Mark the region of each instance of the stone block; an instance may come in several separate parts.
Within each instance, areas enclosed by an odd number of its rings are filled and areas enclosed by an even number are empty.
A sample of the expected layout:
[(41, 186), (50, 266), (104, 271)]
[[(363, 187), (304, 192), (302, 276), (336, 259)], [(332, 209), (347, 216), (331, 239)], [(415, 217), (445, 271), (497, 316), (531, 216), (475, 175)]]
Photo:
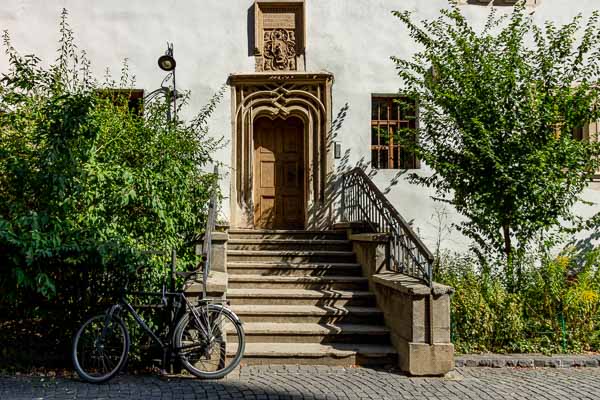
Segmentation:
[(517, 366), (523, 368), (533, 368), (534, 366), (534, 360), (532, 359), (519, 359), (521, 360), (517, 360)]
[(390, 235), (386, 233), (359, 233), (350, 235), (350, 240), (357, 242), (362, 242), (373, 243), (384, 244), (388, 243), (390, 239)]
[[(228, 281), (227, 274), (223, 272), (219, 271), (211, 271), (211, 272), (207, 280), (207, 295), (214, 297), (220, 297), (224, 295), (227, 291), (227, 285)], [(196, 281), (185, 288), (186, 296), (194, 297), (201, 293), (203, 288), (203, 283)]]
[(465, 360), (465, 366), (468, 367), (477, 367), (479, 364), (479, 360), (472, 358), (470, 358)]
[(586, 365), (587, 358), (585, 357), (573, 357), (571, 362), (573, 367), (585, 367)]
[(417, 343), (405, 342), (403, 346), (399, 349), (400, 366), (401, 370), (411, 375), (418, 376), (442, 376), (454, 369), (454, 361), (453, 356), (454, 352), (454, 348), (452, 344), (436, 344), (432, 345), (421, 343)]
[(450, 325), (451, 327), (450, 314), (450, 296), (446, 295), (434, 296), (432, 298), (432, 312), (433, 316), (432, 320), (433, 326), (433, 343), (449, 343), (451, 334)]
[(534, 367), (543, 368), (559, 368), (561, 364), (560, 360), (555, 358), (549, 357), (544, 357), (542, 358), (534, 358)]
[(390, 336), (392, 343), (398, 352), (400, 368), (411, 375), (443, 375), (454, 369), (453, 346), (450, 342), (450, 299), (453, 289), (444, 285), (435, 284), (431, 288), (418, 279), (392, 271), (387, 270), (387, 241), (385, 237), (375, 234), (350, 234), (353, 244), (353, 249), (358, 261), (362, 267), (364, 276), (368, 277), (370, 290), (375, 293), (378, 307), (383, 311), (386, 324), (390, 330)]
[(407, 296), (398, 293), (385, 287), (377, 285), (374, 291), (375, 292), (378, 306), (384, 313), (386, 324), (392, 331), (407, 341), (416, 341), (415, 329), (414, 325), (407, 321), (413, 321), (413, 309), (412, 304)]
[(585, 366), (588, 367), (597, 367), (600, 365), (598, 359), (594, 358), (586, 358), (585, 362)]
[(227, 272), (227, 248), (228, 234), (223, 232), (213, 232), (212, 237), (212, 255), (211, 270), (225, 272)]
[[(406, 340), (418, 343), (428, 341), (435, 343), (450, 343), (450, 299), (448, 294), (438, 295), (423, 295), (432, 291), (423, 284), (427, 291), (415, 286), (411, 280), (411, 287), (407, 288), (401, 285), (402, 279), (397, 277), (398, 273), (373, 274), (373, 290), (376, 294), (379, 307), (385, 312), (387, 324)], [(433, 324), (432, 330), (433, 338), (429, 339), (429, 323)], [(431, 300), (431, 308), (432, 318), (429, 318), (429, 304)], [(412, 321), (408, 325), (407, 321)]]
[[(211, 246), (212, 250), (211, 257), (211, 270), (214, 271), (227, 272), (227, 249), (228, 233), (216, 231), (212, 233)], [(202, 255), (202, 245), (197, 243), (196, 248), (196, 255)]]

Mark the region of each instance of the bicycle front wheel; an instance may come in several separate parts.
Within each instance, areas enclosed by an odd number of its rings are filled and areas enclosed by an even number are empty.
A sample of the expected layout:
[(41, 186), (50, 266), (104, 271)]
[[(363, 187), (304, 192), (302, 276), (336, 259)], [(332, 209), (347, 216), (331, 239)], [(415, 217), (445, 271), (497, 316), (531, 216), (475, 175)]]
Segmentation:
[(130, 341), (129, 334), (122, 320), (116, 317), (108, 318), (108, 324), (106, 315), (99, 315), (91, 318), (83, 324), (75, 336), (72, 351), (73, 364), (79, 376), (85, 381), (92, 383), (103, 383), (116, 375), (126, 362)]
[(176, 328), (174, 341), (176, 349), (183, 365), (189, 372), (198, 377), (206, 379), (219, 379), (231, 372), (240, 362), (244, 353), (245, 339), (242, 324), (237, 316), (230, 310), (220, 305), (212, 304), (198, 307), (182, 317)]

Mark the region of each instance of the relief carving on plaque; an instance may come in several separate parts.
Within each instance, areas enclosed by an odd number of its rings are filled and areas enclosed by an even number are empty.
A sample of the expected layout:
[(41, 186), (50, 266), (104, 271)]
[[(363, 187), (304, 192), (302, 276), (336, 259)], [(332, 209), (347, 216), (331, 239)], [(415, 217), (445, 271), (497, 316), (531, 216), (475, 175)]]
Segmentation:
[(296, 47), (295, 34), (293, 30), (279, 29), (275, 29), (273, 30), (264, 32), (264, 62), (263, 69), (266, 71), (274, 70), (272, 71), (281, 70), (285, 71), (296, 70)]
[(255, 45), (254, 50), (256, 66), (256, 71), (305, 71), (304, 52), (305, 35), (304, 12), (304, 0), (294, 0), (283, 2), (256, 0), (255, 5)]

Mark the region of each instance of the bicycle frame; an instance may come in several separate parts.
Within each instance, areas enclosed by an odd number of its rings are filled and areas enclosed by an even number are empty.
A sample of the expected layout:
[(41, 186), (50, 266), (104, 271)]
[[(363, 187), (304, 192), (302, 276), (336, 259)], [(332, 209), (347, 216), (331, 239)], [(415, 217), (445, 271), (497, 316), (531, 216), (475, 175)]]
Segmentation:
[[(118, 303), (110, 308), (106, 315), (105, 326), (103, 330), (102, 337), (105, 333), (104, 330), (108, 325), (109, 320), (114, 314), (118, 315), (122, 309), (131, 314), (136, 322), (150, 338), (158, 344), (165, 353), (170, 348), (174, 349), (175, 354), (179, 354), (180, 350), (193, 348), (198, 345), (185, 346), (180, 348), (175, 348), (172, 343), (175, 327), (188, 309), (197, 322), (197, 326), (201, 328), (206, 337), (212, 339), (210, 332), (212, 332), (209, 321), (205, 318), (205, 322), (201, 321), (202, 317), (198, 313), (195, 308), (187, 298), (183, 292), (165, 292), (164, 296), (168, 298), (179, 298), (179, 305), (169, 328), (169, 332), (165, 342), (151, 329), (129, 301), (125, 297), (126, 294), (155, 297), (162, 297), (163, 293), (147, 292), (126, 292), (120, 296)], [(209, 304), (209, 299), (202, 299), (199, 303)]]
[(163, 351), (169, 348), (171, 344), (175, 326), (184, 313), (187, 308), (193, 309), (192, 305), (182, 292), (165, 292), (164, 296), (171, 299), (179, 299), (179, 305), (169, 327), (168, 336), (161, 340), (160, 336), (149, 327), (145, 321), (130, 302), (125, 297), (126, 294), (151, 297), (162, 297), (163, 293), (149, 292), (128, 292), (121, 295), (117, 304), (112, 306), (107, 313), (105, 327), (109, 320), (113, 315), (117, 315), (123, 310), (131, 314), (135, 321), (150, 338), (160, 346)]

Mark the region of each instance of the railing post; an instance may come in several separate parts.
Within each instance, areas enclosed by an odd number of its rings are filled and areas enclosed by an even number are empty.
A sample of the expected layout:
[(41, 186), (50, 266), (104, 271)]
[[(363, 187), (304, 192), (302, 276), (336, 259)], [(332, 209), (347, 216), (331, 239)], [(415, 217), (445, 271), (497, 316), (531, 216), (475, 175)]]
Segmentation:
[(428, 283), (429, 287), (433, 287), (433, 262), (432, 262), (428, 260), (427, 262), (428, 278)]
[(348, 221), (347, 209), (346, 202), (346, 193), (345, 195), (346, 189), (346, 174), (343, 174), (341, 180), (342, 178), (341, 193), (341, 217), (342, 221)]
[[(177, 257), (175, 248), (173, 248), (171, 254), (169, 289), (171, 293), (175, 293), (176, 275), (176, 265)], [(167, 302), (168, 311), (167, 309), (169, 319), (168, 324), (169, 327), (173, 327), (174, 322), (175, 318), (174, 305), (174, 298), (169, 295)], [(164, 356), (165, 365), (163, 365), (163, 368), (173, 374), (173, 362), (170, 350), (162, 350), (167, 352)]]
[(390, 262), (391, 258), (391, 250), (392, 240), (395, 238), (388, 238), (387, 242), (385, 244), (385, 263), (386, 269), (387, 271), (391, 271), (391, 266)]
[[(212, 250), (212, 235), (216, 219), (216, 193), (213, 188), (213, 192), (209, 200), (208, 212), (202, 250), (203, 262), (203, 298), (205, 298), (207, 294), (206, 288), (211, 266)], [(213, 173), (218, 177), (218, 166), (215, 164)]]

